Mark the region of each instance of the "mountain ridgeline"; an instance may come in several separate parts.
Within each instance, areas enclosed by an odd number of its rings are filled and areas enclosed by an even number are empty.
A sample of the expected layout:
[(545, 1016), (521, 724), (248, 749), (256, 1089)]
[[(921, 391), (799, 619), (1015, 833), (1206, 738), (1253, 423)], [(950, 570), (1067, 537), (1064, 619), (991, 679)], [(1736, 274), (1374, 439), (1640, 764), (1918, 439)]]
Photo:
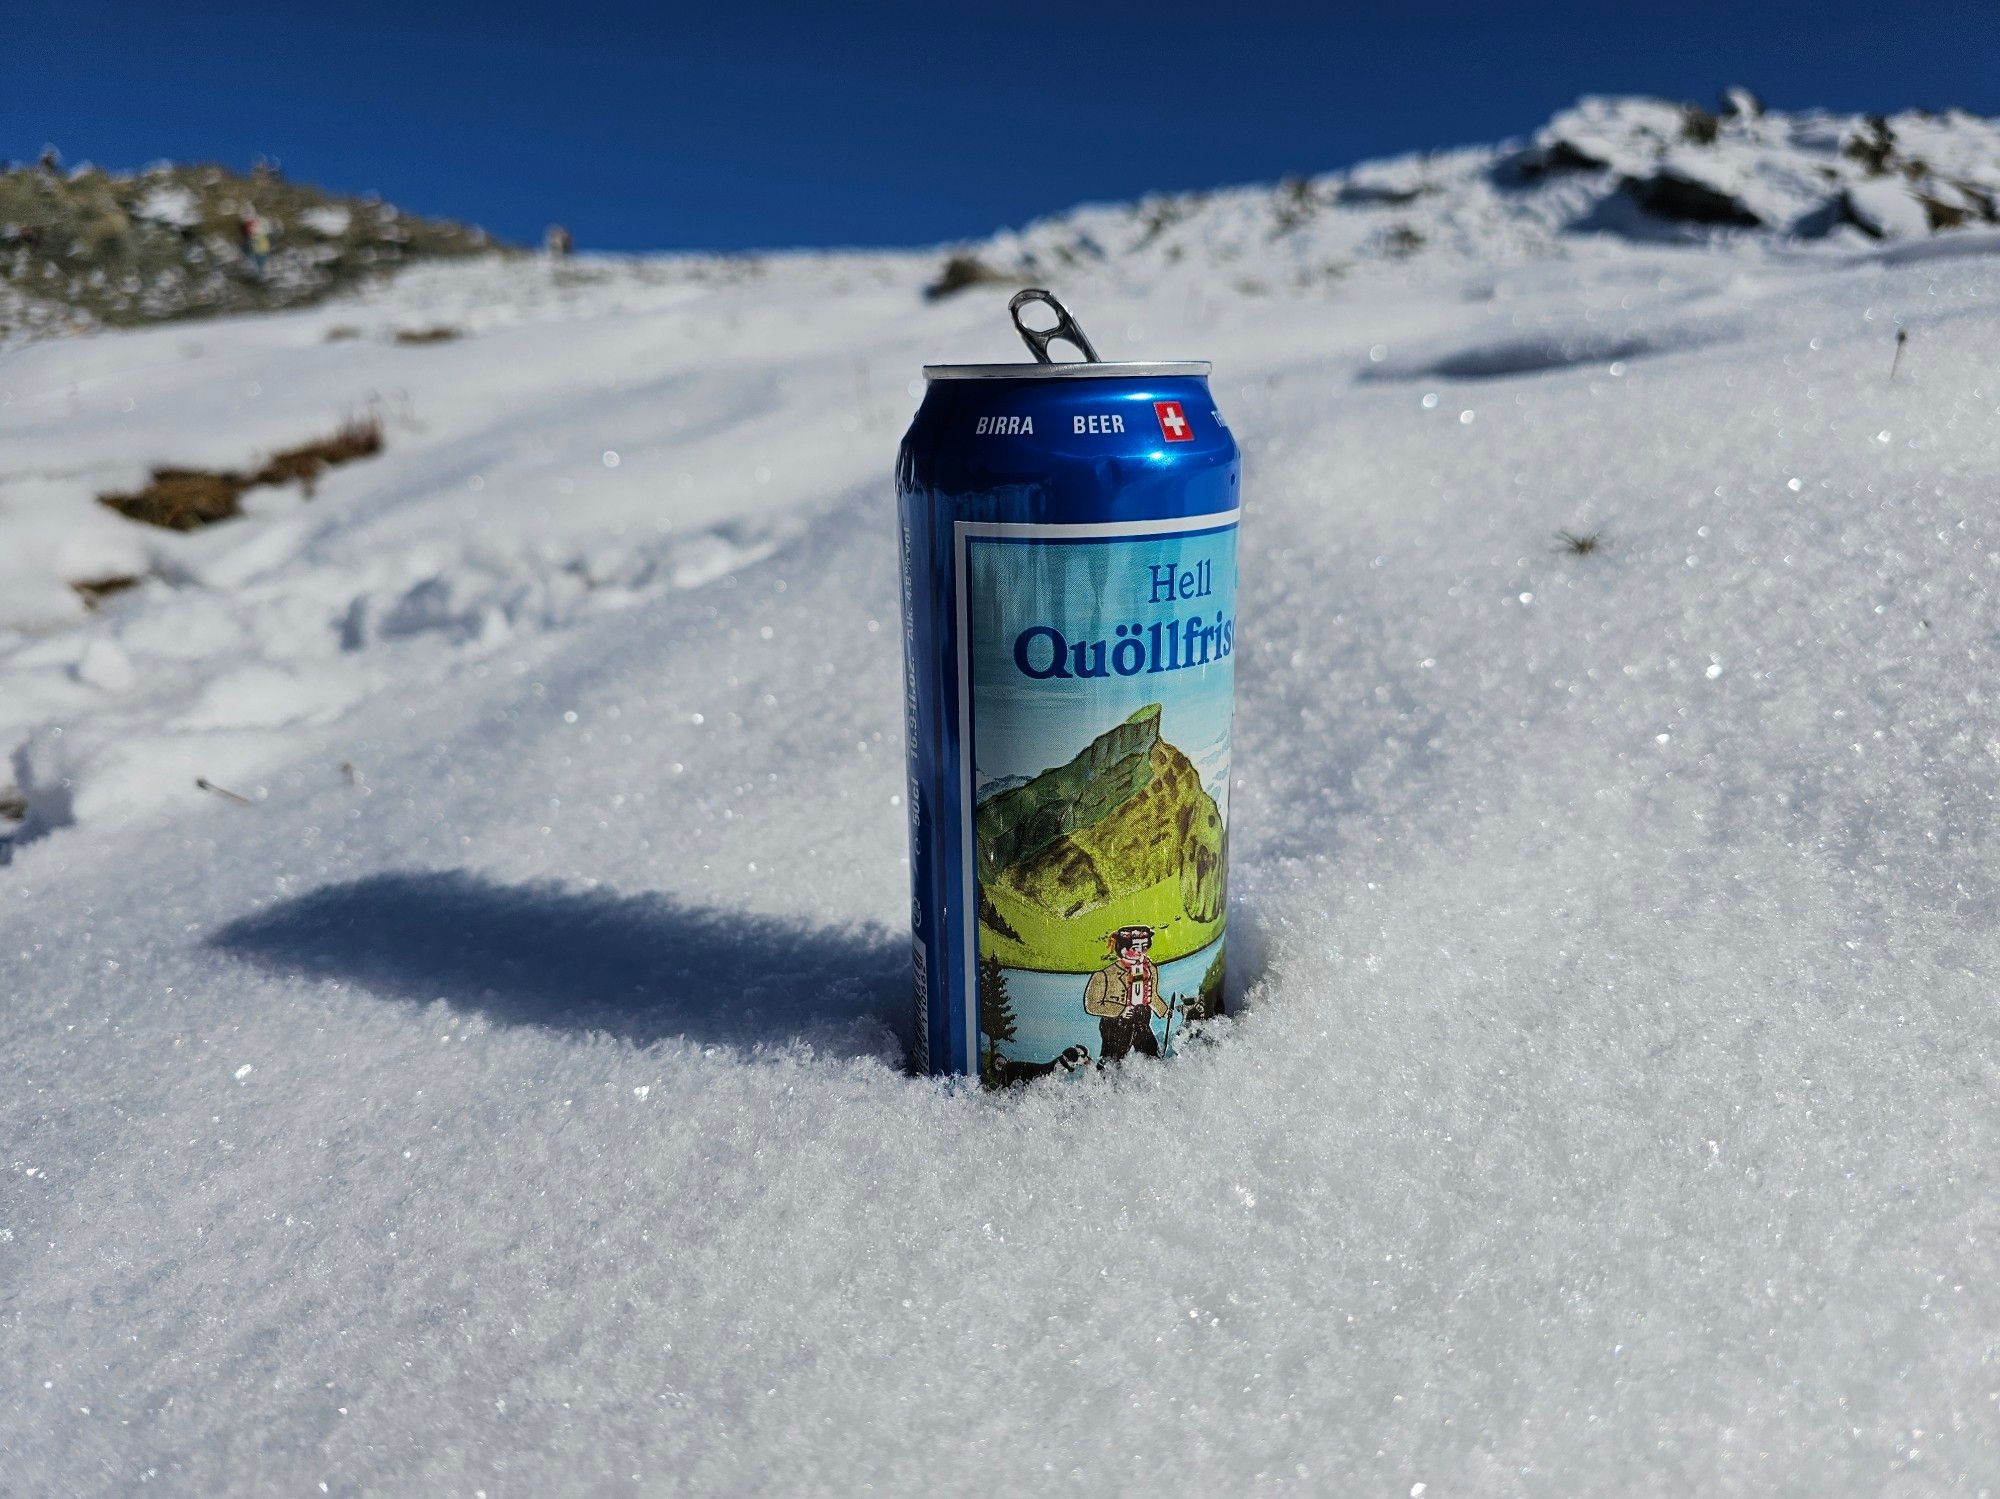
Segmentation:
[(0, 160), (0, 342), (9, 334), (57, 332), (308, 305), (409, 264), (495, 253), (503, 247), (477, 227), (409, 214), (373, 195), (341, 195), (288, 179), (266, 165), (244, 174), (217, 165), (160, 163), (136, 173), (110, 173), (87, 165), (65, 171), (52, 150), (40, 162), (10, 167)]
[(1153, 195), (1134, 203), (1085, 205), (957, 249), (933, 296), (985, 281), (1068, 280), (1091, 268), (1123, 278), (1207, 276), (1246, 295), (1330, 290), (1351, 271), (1371, 264), (1445, 261), (1469, 265), (1563, 255), (1590, 238), (1734, 249), (1822, 247), (1848, 255), (1875, 243), (2000, 229), (2000, 122), (1955, 109), (1878, 115), (1766, 110), (1747, 90), (1730, 89), (1714, 108), (1650, 98), (1587, 96), (1524, 139), (1395, 157), (1265, 185)]
[(1154, 957), (1163, 962), (1196, 951), (1220, 935), (1226, 895), (1226, 830), (1219, 810), (1188, 756), (1161, 736), (1161, 706), (1152, 703), (1097, 737), (1073, 759), (986, 799), (975, 811), (982, 951), (1013, 967), (1083, 972), (1103, 964), (1108, 931), (1139, 922), (1156, 928)]

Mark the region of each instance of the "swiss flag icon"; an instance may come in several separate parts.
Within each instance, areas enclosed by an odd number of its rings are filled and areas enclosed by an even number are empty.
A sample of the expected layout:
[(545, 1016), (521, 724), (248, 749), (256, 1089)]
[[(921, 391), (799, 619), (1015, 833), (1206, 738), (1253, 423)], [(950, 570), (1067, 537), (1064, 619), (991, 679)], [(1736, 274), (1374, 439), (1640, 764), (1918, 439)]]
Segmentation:
[(1193, 437), (1192, 428), (1185, 415), (1181, 403), (1172, 400), (1152, 403), (1165, 440), (1169, 442), (1190, 441)]

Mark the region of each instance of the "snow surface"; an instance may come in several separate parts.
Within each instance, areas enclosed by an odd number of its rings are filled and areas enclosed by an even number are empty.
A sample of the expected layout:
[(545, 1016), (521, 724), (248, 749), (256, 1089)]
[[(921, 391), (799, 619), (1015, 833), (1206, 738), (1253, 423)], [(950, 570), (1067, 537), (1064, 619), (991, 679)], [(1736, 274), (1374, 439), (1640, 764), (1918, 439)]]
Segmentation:
[(346, 233), (351, 226), (353, 215), (347, 207), (338, 203), (306, 208), (297, 215), (299, 225), (322, 236), (336, 238)]
[(191, 229), (199, 226), (202, 217), (199, 201), (193, 191), (183, 184), (163, 183), (149, 189), (139, 202), (136, 211), (138, 216), (176, 229)]
[[(1171, 262), (1110, 265), (1057, 283), (1106, 356), (1206, 356), (1246, 459), (1230, 952), (1244, 1008), (1211, 1049), (998, 1097), (909, 1076), (892, 455), (925, 359), (1011, 358), (1002, 286), (925, 304), (934, 257), (479, 264), (429, 272), (312, 312), (39, 343), (0, 361), (0, 743), (27, 809), (0, 901), (0, 1493), (884, 1493), (1975, 1494), (2000, 1476), (1994, 796), (2000, 785), (1990, 651), (2000, 623), (2000, 256), (1970, 232), (1886, 250), (1497, 242), (1485, 260), (1386, 260), (1312, 288), (1258, 296)], [(387, 451), (188, 537), (146, 531), (93, 503), (160, 462), (242, 465), (375, 409)], [(125, 571), (149, 576), (87, 615), (67, 581)], [(407, 348), (392, 333), (442, 324), (461, 340)], [(1555, 530), (1603, 533), (1589, 556), (1559, 550)]]

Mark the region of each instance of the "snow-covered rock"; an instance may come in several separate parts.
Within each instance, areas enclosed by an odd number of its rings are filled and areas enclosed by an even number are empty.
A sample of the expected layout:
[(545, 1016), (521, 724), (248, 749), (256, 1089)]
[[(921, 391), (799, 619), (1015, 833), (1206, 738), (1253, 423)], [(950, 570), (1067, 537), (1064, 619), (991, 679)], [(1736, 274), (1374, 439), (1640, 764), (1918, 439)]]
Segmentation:
[(1557, 115), (1528, 141), (1411, 156), (1267, 187), (1157, 197), (1137, 204), (1080, 208), (969, 249), (993, 266), (1052, 276), (1082, 264), (1134, 269), (1196, 264), (1234, 281), (1256, 278), (1308, 288), (1370, 259), (1447, 258), (1461, 262), (1589, 252), (1590, 237), (1790, 246), (1830, 239), (1838, 249), (1843, 227), (1874, 237), (1896, 237), (1995, 221), (2000, 192), (2000, 123), (1961, 112), (1907, 112), (1887, 117), (1763, 110), (1744, 90), (1730, 90), (1717, 113), (1653, 98), (1589, 97)]
[[(89, 166), (58, 177), (38, 167), (0, 167), (0, 348), (100, 322), (116, 326), (305, 305), (415, 262), (495, 253), (496, 243), (476, 228), (395, 213), (377, 200), (336, 197), (262, 167), (247, 176), (216, 166), (159, 162), (138, 173), (103, 172)], [(263, 227), (269, 251), (253, 274), (239, 236), (240, 223), (253, 212)]]
[(303, 209), (297, 216), (298, 223), (304, 228), (312, 232), (329, 238), (338, 237), (346, 233), (351, 225), (353, 218), (352, 212), (344, 205), (331, 204)]
[(190, 229), (199, 225), (202, 217), (199, 201), (191, 188), (178, 183), (161, 183), (146, 190), (133, 211), (136, 217), (177, 229)]
[(1856, 224), (1877, 238), (1889, 239), (1921, 236), (1930, 230), (1929, 217), (1922, 202), (1903, 183), (1887, 179), (1854, 183), (1845, 189), (1844, 200), (1848, 214)]

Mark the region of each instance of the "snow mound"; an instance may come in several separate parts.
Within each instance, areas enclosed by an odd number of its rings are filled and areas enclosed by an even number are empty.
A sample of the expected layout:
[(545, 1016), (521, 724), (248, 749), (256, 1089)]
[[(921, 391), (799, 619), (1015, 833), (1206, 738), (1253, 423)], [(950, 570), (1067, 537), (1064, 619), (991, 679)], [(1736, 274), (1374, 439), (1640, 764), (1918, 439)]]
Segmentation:
[(2000, 221), (2000, 123), (1958, 110), (1874, 116), (1765, 111), (1743, 90), (1730, 90), (1719, 113), (1654, 99), (1591, 97), (1558, 114), (1526, 142), (1425, 153), (1263, 187), (1158, 196), (1136, 204), (1083, 207), (965, 249), (990, 266), (1048, 278), (1100, 266), (1127, 276), (1198, 267), (1228, 284), (1296, 290), (1320, 287), (1369, 262), (1448, 261), (1464, 265), (1536, 255), (1593, 253), (1588, 239), (1783, 245), (1820, 242), (1852, 250), (1856, 241), (1908, 238)]

